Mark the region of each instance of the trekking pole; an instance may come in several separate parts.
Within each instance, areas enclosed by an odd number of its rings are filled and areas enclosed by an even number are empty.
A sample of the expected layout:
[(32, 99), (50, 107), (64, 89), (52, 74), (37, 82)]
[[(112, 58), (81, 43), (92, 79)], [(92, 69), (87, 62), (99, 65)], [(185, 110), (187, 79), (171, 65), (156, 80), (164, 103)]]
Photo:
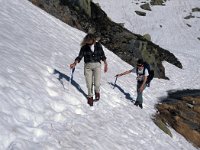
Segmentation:
[(74, 71), (75, 71), (75, 68), (71, 69), (70, 70), (70, 74), (68, 86), (68, 90), (70, 90), (70, 84), (72, 83)]
[(71, 68), (71, 72), (69, 81), (70, 85), (73, 79), (73, 75), (75, 70), (75, 66), (72, 70)]
[(116, 76), (113, 88), (113, 90), (116, 86), (116, 82), (118, 77)]

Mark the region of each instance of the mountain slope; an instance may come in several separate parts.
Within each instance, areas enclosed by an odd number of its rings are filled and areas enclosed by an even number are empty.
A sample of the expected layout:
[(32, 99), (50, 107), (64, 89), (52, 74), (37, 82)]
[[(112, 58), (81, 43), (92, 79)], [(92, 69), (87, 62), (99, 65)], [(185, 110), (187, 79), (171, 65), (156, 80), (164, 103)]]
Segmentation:
[[(198, 67), (200, 64), (200, 53), (199, 51), (200, 43), (198, 39), (200, 32), (200, 27), (199, 29), (200, 21), (200, 12), (192, 12), (192, 9), (200, 6), (200, 2), (196, 0), (189, 1), (185, 0), (171, 1), (167, 1), (164, 6), (151, 6), (152, 11), (146, 11), (147, 15), (145, 17), (137, 15), (134, 11), (139, 10), (145, 11), (138, 7), (145, 2), (143, 1), (134, 1), (124, 0), (110, 1), (94, 0), (94, 2), (98, 2), (102, 8), (108, 15), (113, 20), (117, 22), (124, 23), (126, 28), (135, 33), (142, 34), (149, 33), (153, 42), (169, 50), (178, 58), (183, 65), (183, 69), (176, 69), (171, 65), (163, 61), (165, 67), (166, 75), (171, 80), (168, 82), (156, 84), (154, 87), (160, 91), (174, 90), (179, 89), (200, 89), (200, 80), (196, 80), (200, 77), (200, 68)], [(187, 20), (183, 18), (187, 16), (191, 13), (195, 17)], [(187, 24), (192, 25), (189, 28)], [(162, 25), (162, 28), (159, 26)]]
[[(105, 52), (108, 58), (109, 71), (106, 75), (102, 73), (101, 100), (92, 107), (89, 107), (86, 103), (86, 99), (83, 94), (87, 91), (84, 79), (83, 70), (83, 60), (77, 67), (74, 76), (74, 80), (77, 84), (72, 85), (64, 79), (58, 80), (59, 74), (52, 74), (55, 68), (58, 72), (66, 78), (70, 76), (69, 64), (73, 62), (79, 51), (79, 44), (84, 36), (84, 33), (70, 27), (49, 15), (25, 0), (1, 0), (0, 3), (0, 53), (0, 62), (1, 66), (0, 71), (0, 99), (1, 103), (0, 108), (0, 149), (18, 149), (22, 150), (33, 149), (77, 149), (98, 150), (123, 149), (127, 150), (134, 149), (196, 149), (190, 144), (184, 138), (172, 130), (173, 138), (165, 134), (152, 122), (151, 117), (155, 113), (154, 104), (158, 102), (158, 97), (167, 94), (165, 90), (170, 89), (172, 82), (177, 88), (178, 86), (176, 81), (173, 77), (171, 81), (155, 79), (151, 87), (144, 92), (144, 109), (142, 110), (131, 103), (126, 97), (127, 96), (134, 100), (136, 97), (136, 83), (134, 74), (128, 75), (117, 80), (117, 87), (113, 90), (114, 75), (132, 67), (121, 60), (115, 55), (106, 49)], [(162, 88), (158, 88), (161, 84), (166, 86), (166, 89)], [(172, 66), (171, 68), (175, 73), (176, 69)], [(83, 91), (81, 94), (80, 87)]]
[[(141, 5), (149, 2), (140, 0), (136, 1), (122, 0), (124, 1), (118, 0), (105, 1), (101, 0), (94, 0), (94, 2), (98, 2), (102, 8), (108, 15), (113, 20), (120, 23), (124, 23), (126, 28), (135, 33), (143, 35), (147, 33), (151, 35), (152, 41), (164, 48), (168, 49), (172, 52), (180, 53), (181, 52), (186, 53), (199, 58), (200, 57), (199, 46), (200, 48), (200, 43), (198, 39), (200, 32), (199, 23), (200, 25), (200, 12), (193, 12), (192, 9), (195, 8), (199, 8), (200, 4), (200, 1), (196, 0), (186, 1), (188, 0), (167, 1), (164, 6), (151, 6), (152, 11), (149, 11), (141, 9), (140, 6)], [(145, 17), (139, 16), (135, 13), (136, 10), (143, 11), (147, 14)], [(188, 19), (183, 19), (190, 15), (195, 17)]]

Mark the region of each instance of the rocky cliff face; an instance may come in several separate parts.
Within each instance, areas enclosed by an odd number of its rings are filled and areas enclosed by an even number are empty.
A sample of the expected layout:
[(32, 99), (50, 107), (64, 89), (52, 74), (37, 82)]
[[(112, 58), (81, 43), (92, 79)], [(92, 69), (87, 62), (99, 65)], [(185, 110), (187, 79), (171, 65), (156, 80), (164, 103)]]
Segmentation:
[(91, 4), (90, 6), (91, 0), (60, 0), (60, 4), (63, 5), (68, 6), (66, 5), (71, 5), (78, 6), (81, 10), (82, 8), (82, 12), (83, 10), (90, 18), (91, 16)]
[[(73, 27), (75, 27), (85, 32), (93, 31), (96, 35), (101, 37), (101, 43), (116, 54), (125, 61), (134, 66), (135, 66), (138, 58), (142, 58), (148, 62), (151, 66), (155, 72), (155, 77), (166, 78), (165, 74), (165, 70), (162, 64), (162, 61), (166, 61), (182, 69), (182, 65), (178, 59), (171, 53), (148, 40), (143, 36), (132, 33), (121, 25), (114, 22), (108, 18), (106, 14), (98, 5), (94, 3), (89, 0), (29, 0), (36, 5)], [(150, 39), (150, 37), (147, 38)]]
[[(163, 101), (162, 103), (157, 105), (156, 108), (157, 108), (159, 113), (156, 116), (155, 122), (159, 127), (162, 123), (166, 125), (170, 125), (172, 127), (178, 132), (184, 136), (188, 141), (192, 142), (195, 146), (200, 147), (200, 90), (185, 90), (183, 91), (171, 92), (167, 95), (170, 95), (165, 99), (161, 101)], [(165, 126), (164, 128), (163, 127), (163, 125), (162, 126), (161, 130), (162, 129), (164, 129), (163, 131), (167, 131)], [(166, 133), (170, 135), (168, 131)]]

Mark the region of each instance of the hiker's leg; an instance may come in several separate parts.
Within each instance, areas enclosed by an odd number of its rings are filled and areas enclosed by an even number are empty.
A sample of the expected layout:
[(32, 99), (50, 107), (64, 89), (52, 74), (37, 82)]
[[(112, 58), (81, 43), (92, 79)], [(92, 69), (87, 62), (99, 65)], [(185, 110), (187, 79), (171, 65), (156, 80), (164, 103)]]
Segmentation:
[(146, 86), (146, 85), (145, 83), (144, 88), (142, 92), (139, 91), (140, 87), (141, 87), (142, 83), (137, 83), (137, 97), (136, 102), (137, 100), (139, 104), (142, 104), (143, 102), (143, 91), (145, 90)]
[(93, 86), (92, 83), (93, 85), (93, 80), (92, 71), (91, 64), (90, 63), (86, 63), (84, 67), (84, 73), (87, 87), (88, 91), (88, 97), (93, 97)]
[(100, 87), (101, 73), (101, 65), (99, 62), (94, 64), (95, 65), (94, 72), (94, 84), (95, 90), (94, 88), (95, 92), (95, 93), (99, 93), (100, 91)]
[(140, 92), (139, 90), (142, 84), (141, 83), (137, 83), (137, 95), (136, 102), (139, 102), (137, 103), (142, 104), (143, 103), (143, 99), (142, 94), (144, 92)]

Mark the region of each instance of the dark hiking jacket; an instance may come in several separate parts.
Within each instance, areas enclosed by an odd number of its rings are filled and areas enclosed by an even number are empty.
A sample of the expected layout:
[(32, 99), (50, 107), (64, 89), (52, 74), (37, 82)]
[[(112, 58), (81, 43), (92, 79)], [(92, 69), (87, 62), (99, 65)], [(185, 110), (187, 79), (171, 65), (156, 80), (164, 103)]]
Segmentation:
[(81, 47), (78, 57), (75, 60), (79, 62), (80, 62), (83, 57), (84, 57), (84, 61), (85, 63), (94, 62), (100, 62), (102, 59), (102, 61), (106, 60), (106, 56), (105, 55), (102, 47), (100, 43), (98, 42), (96, 42), (94, 46), (94, 53), (91, 49), (89, 44), (87, 44)]

